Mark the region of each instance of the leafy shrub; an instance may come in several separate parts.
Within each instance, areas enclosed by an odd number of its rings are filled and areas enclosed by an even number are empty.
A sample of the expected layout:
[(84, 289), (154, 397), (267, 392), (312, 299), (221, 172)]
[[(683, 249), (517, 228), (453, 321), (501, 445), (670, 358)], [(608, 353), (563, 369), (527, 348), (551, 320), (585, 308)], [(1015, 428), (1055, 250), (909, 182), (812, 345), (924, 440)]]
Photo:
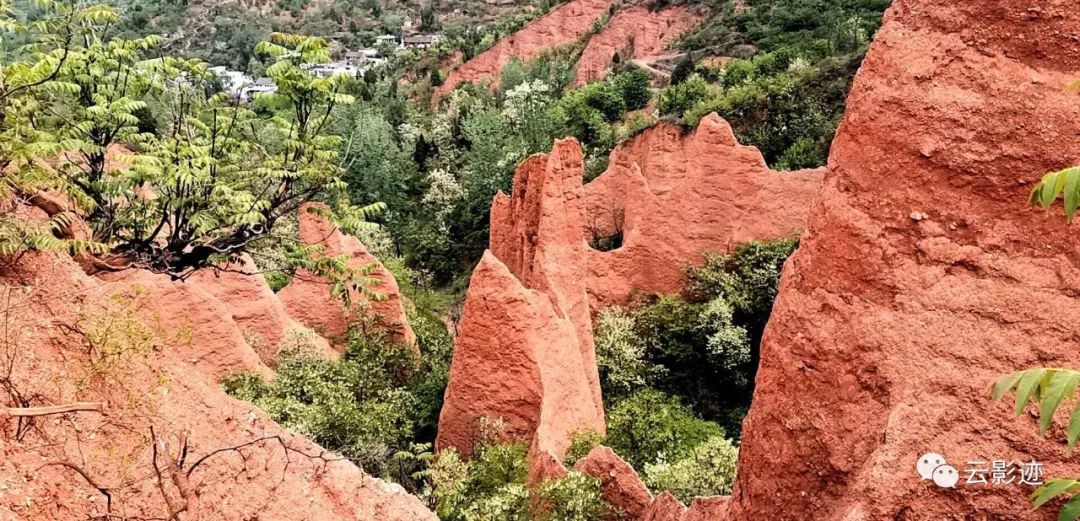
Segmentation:
[(617, 75), (612, 81), (621, 94), (626, 110), (638, 110), (644, 108), (651, 99), (650, 83), (651, 77), (648, 72), (636, 67), (633, 67), (628, 70)]
[(715, 423), (699, 419), (690, 408), (683, 404), (680, 400), (653, 389), (647, 389), (638, 392), (615, 405), (608, 414), (606, 444), (631, 465), (640, 469), (646, 464), (664, 460), (680, 460), (690, 455), (694, 447), (715, 436), (723, 436), (723, 430)]
[(793, 236), (769, 241), (751, 241), (737, 245), (731, 253), (723, 255), (706, 254), (703, 266), (688, 270), (688, 294), (692, 300), (704, 300), (721, 296), (733, 305), (742, 322), (748, 324), (753, 331), (763, 328), (771, 312), (772, 304), (776, 297), (783, 264), (798, 246), (798, 238)]
[(774, 301), (783, 263), (796, 247), (798, 240), (792, 237), (768, 241), (753, 241), (739, 245), (726, 255), (706, 254), (703, 266), (688, 269), (688, 285), (682, 297), (659, 295), (651, 297), (632, 310), (613, 308), (601, 310), (595, 323), (594, 336), (602, 386), (606, 403), (611, 407), (642, 389), (652, 388), (680, 398), (701, 417), (718, 423), (736, 439), (751, 397), (760, 340)]
[(634, 315), (618, 307), (609, 307), (601, 310), (598, 314), (594, 334), (597, 361), (605, 400), (615, 401), (651, 384), (654, 378), (662, 369), (646, 360), (646, 345), (636, 333)]
[(674, 84), (665, 89), (661, 92), (658, 107), (661, 114), (680, 117), (688, 110), (704, 100), (709, 92), (709, 87), (706, 81), (699, 75), (694, 74), (682, 83)]
[(571, 444), (564, 459), (564, 465), (569, 468), (573, 466), (578, 460), (586, 456), (592, 449), (601, 444), (604, 440), (605, 436), (594, 430), (590, 429), (586, 429), (571, 434), (570, 439)]
[(668, 491), (684, 502), (688, 502), (695, 497), (703, 496), (730, 495), (738, 458), (738, 450), (731, 441), (721, 436), (716, 436), (693, 448), (687, 457), (673, 462), (661, 461), (654, 464), (646, 464), (643, 479), (654, 492)]
[(266, 383), (257, 374), (233, 374), (221, 381), (226, 391), (235, 397), (252, 401), (276, 421), (291, 429), (310, 437), (324, 447), (355, 459), (370, 473), (386, 476), (390, 456), (399, 448), (406, 448), (413, 435), (417, 400), (403, 384), (415, 371), (415, 362), (405, 348), (382, 340), (357, 338), (352, 341), (344, 357), (339, 360), (328, 360), (309, 350), (288, 350), (279, 354), (279, 366), (274, 380)]
[(603, 500), (599, 481), (576, 470), (570, 469), (565, 477), (544, 481), (537, 490), (537, 505), (534, 509), (533, 519), (537, 521), (599, 521), (608, 519), (614, 509)]
[[(682, 396), (702, 417), (718, 420), (725, 417), (728, 411), (746, 405), (752, 393), (751, 384), (754, 372), (749, 335), (745, 329), (734, 322), (732, 308), (721, 296), (703, 303), (689, 302), (674, 296), (659, 296), (638, 310), (635, 325), (636, 335), (645, 342), (649, 362), (665, 367), (664, 373), (652, 381), (655, 387), (673, 395)], [(725, 427), (734, 432), (738, 431), (738, 422), (730, 424), (725, 422)]]
[(471, 461), (463, 461), (456, 449), (450, 448), (439, 453), (430, 471), (437, 514), (446, 521), (601, 521), (611, 508), (602, 500), (598, 481), (572, 470), (565, 477), (546, 481), (537, 488), (535, 502), (526, 487), (527, 473), (527, 446), (522, 443), (494, 443), (486, 442), (478, 445)]

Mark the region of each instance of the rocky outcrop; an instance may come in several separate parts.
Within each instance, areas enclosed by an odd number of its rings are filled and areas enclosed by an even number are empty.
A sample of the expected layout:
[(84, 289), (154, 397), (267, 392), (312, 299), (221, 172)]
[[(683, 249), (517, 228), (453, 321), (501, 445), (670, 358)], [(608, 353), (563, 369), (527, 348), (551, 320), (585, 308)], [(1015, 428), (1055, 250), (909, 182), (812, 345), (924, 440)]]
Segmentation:
[(736, 244), (752, 240), (765, 240), (791, 235), (803, 229), (810, 203), (820, 186), (824, 169), (783, 172), (770, 171), (758, 149), (738, 144), (729, 125), (714, 113), (702, 119), (696, 130), (686, 136), (676, 124), (660, 123), (618, 146), (611, 156), (608, 170), (584, 187), (588, 207), (585, 231), (586, 239), (622, 233), (622, 247), (607, 252), (591, 251), (588, 263), (588, 287), (593, 308), (625, 303), (637, 293), (678, 293), (685, 285), (685, 265), (702, 263), (704, 252), (726, 252)]
[[(182, 519), (305, 519), (391, 521), (436, 520), (420, 501), (396, 487), (365, 475), (358, 467), (279, 427), (254, 406), (226, 397), (216, 378), (232, 370), (259, 370), (261, 366), (226, 306), (196, 284), (172, 282), (163, 277), (130, 270), (107, 282), (89, 277), (66, 255), (30, 252), (15, 268), (0, 273), (1, 318), (6, 327), (0, 337), (0, 358), (4, 359), (5, 389), (14, 389), (33, 406), (85, 401), (106, 402), (107, 416), (88, 412), (36, 419), (33, 429), (16, 431), (27, 423), (8, 417), (0, 418), (0, 517), (14, 519), (169, 518), (169, 505), (188, 505)], [(175, 461), (186, 439), (183, 472), (157, 483), (151, 440), (158, 439), (157, 465), (167, 477), (167, 461)], [(189, 485), (188, 500), (181, 498), (176, 479)], [(109, 490), (108, 498), (95, 487)]]
[(299, 270), (291, 282), (276, 295), (284, 304), (289, 315), (326, 338), (339, 350), (345, 349), (350, 325), (358, 320), (357, 313), (366, 314), (375, 321), (379, 330), (388, 334), (393, 339), (416, 349), (415, 335), (408, 321), (399, 288), (393, 275), (354, 237), (341, 233), (323, 213), (327, 209), (323, 204), (304, 204), (299, 211), (300, 227), (300, 239), (304, 244), (322, 246), (321, 255), (332, 256), (347, 255), (350, 269), (360, 271), (375, 267), (367, 276), (375, 279), (378, 283), (367, 289), (382, 296), (382, 300), (371, 300), (358, 292), (350, 290), (350, 307), (331, 295), (331, 281), (313, 274), (303, 269)]
[(674, 496), (668, 492), (663, 492), (655, 499), (645, 512), (641, 521), (680, 521), (687, 512), (687, 508)]
[(1010, 0), (937, 2), (929, 0), (895, 0), (856, 78), (833, 148), (825, 186), (813, 206), (800, 247), (785, 268), (778, 297), (764, 337), (752, 408), (743, 428), (738, 473), (731, 505), (731, 519), (830, 519), (854, 521), (884, 519), (1054, 519), (1055, 509), (1032, 510), (1029, 486), (965, 484), (966, 472), (956, 488), (946, 489), (919, 478), (914, 465), (921, 454), (935, 451), (962, 472), (970, 461), (1042, 462), (1047, 476), (1080, 476), (1080, 466), (1062, 442), (1064, 417), (1048, 438), (1041, 436), (1030, 414), (1014, 419), (1009, 405), (990, 402), (987, 390), (998, 375), (1036, 366), (1079, 367), (1080, 313), (1080, 244), (1075, 225), (1066, 225), (1059, 210), (1050, 215), (1026, 207), (1028, 192), (1044, 173), (1080, 163), (1080, 99), (1066, 88), (1080, 72), (1080, 11), (1071, 0), (1032, 2)]
[(672, 6), (653, 12), (645, 5), (637, 5), (620, 10), (614, 14), (602, 30), (590, 38), (588, 43), (578, 61), (576, 72), (576, 84), (582, 85), (590, 81), (604, 78), (612, 64), (614, 55), (619, 54), (623, 60), (646, 58), (664, 53), (669, 45), (702, 22), (703, 17), (694, 13), (684, 5)]
[(493, 203), (491, 223), (491, 250), (484, 254), (470, 281), (439, 424), (437, 448), (455, 447), (468, 456), (477, 438), (480, 418), (504, 420), (503, 437), (528, 442), (534, 467), (550, 459), (557, 463), (564, 456), (573, 433), (589, 429), (603, 433), (604, 420), (584, 282), (580, 275), (584, 271), (585, 245), (580, 236), (583, 214), (581, 183), (583, 172), (580, 147), (572, 140), (559, 141), (550, 155), (534, 155), (519, 167), (514, 178), (513, 198), (500, 194)]
[(584, 474), (599, 479), (603, 499), (617, 509), (628, 519), (635, 520), (641, 519), (653, 501), (653, 497), (634, 469), (609, 448), (597, 445), (584, 457), (576, 462), (573, 467)]
[(131, 269), (103, 276), (109, 283), (102, 285), (105, 293), (120, 306), (131, 311), (135, 319), (143, 323), (170, 352), (213, 381), (232, 373), (255, 371), (267, 376), (271, 374), (247, 340), (239, 324), (233, 320), (230, 308), (200, 285), (170, 280), (169, 276)]
[(712, 497), (702, 497), (694, 498), (689, 508), (683, 516), (680, 521), (720, 521), (728, 519), (728, 506), (730, 502), (730, 498), (726, 496), (716, 496)]
[(518, 31), (502, 39), (490, 48), (450, 71), (437, 93), (442, 96), (464, 82), (491, 81), (493, 86), (497, 85), (502, 68), (515, 57), (527, 62), (544, 52), (578, 40), (587, 34), (594, 24), (611, 6), (611, 0), (568, 0)]
[(263, 363), (271, 367), (276, 367), (278, 351), (289, 343), (289, 335), (310, 340), (319, 351), (329, 356), (334, 356), (336, 352), (331, 349), (327, 341), (296, 322), (287, 312), (285, 305), (271, 289), (250, 256), (244, 254), (237, 259), (218, 267), (198, 271), (187, 280), (186, 284), (208, 292), (224, 305), (224, 310), (231, 316), (232, 320), (242, 331), (247, 342), (255, 351)]

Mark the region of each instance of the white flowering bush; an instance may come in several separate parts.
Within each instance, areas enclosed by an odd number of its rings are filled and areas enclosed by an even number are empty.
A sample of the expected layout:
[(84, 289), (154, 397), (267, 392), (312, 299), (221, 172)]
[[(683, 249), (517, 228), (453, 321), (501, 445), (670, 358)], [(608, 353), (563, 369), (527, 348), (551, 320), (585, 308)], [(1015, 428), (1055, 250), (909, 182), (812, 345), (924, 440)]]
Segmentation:
[(447, 226), (446, 218), (453, 212), (454, 208), (459, 202), (464, 200), (466, 195), (465, 190), (453, 175), (445, 169), (434, 169), (427, 175), (428, 187), (421, 202), (433, 208), (440, 227), (445, 230)]
[(644, 481), (654, 492), (668, 491), (684, 502), (688, 502), (695, 497), (704, 496), (727, 495), (731, 493), (738, 457), (738, 450), (729, 439), (720, 436), (715, 436), (694, 448), (689, 456), (675, 462), (668, 462), (661, 460), (653, 464), (645, 463)]
[(600, 310), (594, 333), (597, 361), (606, 397), (627, 396), (634, 391), (649, 384), (649, 376), (657, 369), (645, 360), (646, 346), (636, 334), (634, 316), (620, 307), (611, 307)]

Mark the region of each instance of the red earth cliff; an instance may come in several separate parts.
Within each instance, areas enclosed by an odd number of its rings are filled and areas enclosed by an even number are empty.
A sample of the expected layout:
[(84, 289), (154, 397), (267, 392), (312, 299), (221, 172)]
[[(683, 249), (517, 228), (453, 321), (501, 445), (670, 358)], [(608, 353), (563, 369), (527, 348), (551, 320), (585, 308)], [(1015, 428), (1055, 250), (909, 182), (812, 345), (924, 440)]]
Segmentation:
[(622, 59), (638, 59), (663, 54), (669, 45), (674, 42), (683, 34), (691, 30), (701, 23), (703, 17), (692, 13), (683, 5), (669, 7), (653, 12), (646, 6), (638, 5), (618, 11), (599, 33), (590, 38), (577, 64), (576, 81), (579, 86), (591, 81), (603, 79), (612, 63), (614, 55), (618, 53)]
[(544, 52), (575, 41), (586, 35), (593, 25), (611, 6), (611, 0), (569, 0), (507, 37), (502, 39), (490, 48), (450, 71), (437, 93), (441, 95), (448, 93), (461, 83), (488, 80), (497, 85), (502, 68), (515, 57), (527, 62)]
[(477, 440), (480, 418), (504, 420), (504, 438), (530, 442), (533, 465), (563, 458), (572, 433), (585, 430), (604, 431), (604, 419), (591, 332), (591, 323), (582, 274), (586, 252), (580, 233), (583, 214), (581, 183), (583, 172), (580, 148), (574, 140), (559, 141), (550, 155), (534, 155), (517, 168), (512, 197), (498, 195), (492, 209), (491, 245), (472, 275), (454, 351), (436, 445), (438, 449), (454, 447), (467, 456)]
[(856, 79), (833, 147), (825, 186), (813, 206), (800, 247), (785, 267), (779, 294), (764, 337), (752, 408), (744, 425), (737, 478), (731, 506), (731, 519), (916, 520), (965, 519), (1055, 519), (1056, 509), (1032, 509), (1031, 486), (966, 484), (966, 472), (954, 490), (920, 480), (914, 464), (922, 453), (937, 452), (962, 472), (971, 461), (1042, 462), (1047, 476), (1080, 476), (1080, 465), (1063, 444), (1065, 418), (1059, 418), (1049, 437), (1039, 436), (1034, 409), (1015, 419), (1008, 404), (990, 402), (989, 389), (995, 378), (1021, 368), (1080, 366), (1076, 341), (1080, 333), (1080, 236), (1076, 225), (1066, 225), (1059, 209), (1049, 214), (1027, 208), (1028, 192), (1044, 173), (1080, 163), (1080, 98), (1066, 88), (1080, 72), (1080, 10), (1073, 0), (1020, 1), (1016, 0), (895, 0)]
[(341, 233), (328, 218), (317, 212), (326, 210), (325, 206), (312, 203), (301, 206), (299, 212), (301, 241), (306, 244), (323, 246), (322, 255), (332, 256), (347, 255), (349, 267), (357, 271), (374, 264), (374, 270), (368, 275), (379, 282), (368, 289), (386, 298), (382, 300), (370, 300), (354, 291), (349, 290), (353, 308), (348, 308), (330, 294), (331, 282), (301, 269), (287, 286), (277, 293), (289, 314), (297, 320), (325, 337), (341, 351), (345, 348), (349, 326), (355, 312), (369, 312), (379, 328), (393, 339), (409, 346), (418, 354), (415, 335), (408, 321), (397, 282), (392, 274), (354, 237)]
[(584, 187), (588, 207), (585, 231), (586, 238), (622, 232), (622, 246), (609, 252), (590, 251), (588, 285), (593, 308), (625, 303), (636, 294), (677, 293), (685, 286), (685, 266), (702, 263), (704, 252), (724, 253), (740, 242), (789, 236), (803, 230), (810, 203), (820, 186), (824, 168), (783, 173), (770, 170), (757, 148), (738, 144), (729, 125), (714, 113), (702, 119), (695, 131), (686, 135), (675, 123), (660, 123), (618, 146), (611, 154), (609, 169)]
[[(108, 282), (86, 276), (69, 256), (31, 252), (15, 267), (0, 274), (1, 317), (5, 326), (0, 341), (5, 397), (18, 397), (21, 406), (40, 406), (85, 401), (106, 403), (105, 414), (83, 412), (36, 418), (32, 423), (0, 413), (0, 518), (54, 520), (113, 518), (165, 518), (186, 504), (185, 519), (336, 520), (399, 521), (436, 520), (418, 499), (391, 485), (365, 475), (358, 467), (279, 427), (253, 405), (232, 399), (223, 392), (217, 378), (232, 371), (266, 370), (246, 341), (226, 305), (196, 284), (173, 282), (161, 276), (130, 270), (116, 275)], [(178, 474), (168, 470), (184, 451)], [(165, 477), (159, 481), (154, 470), (155, 463)]]

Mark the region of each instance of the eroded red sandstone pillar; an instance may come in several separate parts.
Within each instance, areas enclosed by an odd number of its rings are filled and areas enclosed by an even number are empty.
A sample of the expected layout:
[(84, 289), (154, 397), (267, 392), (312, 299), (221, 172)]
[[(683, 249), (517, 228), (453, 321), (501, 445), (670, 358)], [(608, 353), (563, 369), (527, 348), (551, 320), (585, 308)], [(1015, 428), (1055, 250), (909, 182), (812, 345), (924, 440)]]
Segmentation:
[(1026, 206), (1029, 189), (1044, 173), (1080, 163), (1080, 97), (1065, 88), (1080, 75), (1080, 9), (1074, 0), (963, 0), (959, 1), (897, 0), (892, 6), (854, 84), (833, 149), (824, 189), (813, 207), (801, 246), (788, 264), (764, 339), (755, 398), (743, 431), (738, 475), (731, 510), (737, 520), (1053, 519), (1056, 512), (1030, 508), (1030, 486), (959, 485), (945, 490), (917, 477), (914, 461), (924, 452), (938, 452), (961, 470), (970, 461), (1040, 461), (1049, 475), (1080, 476), (1076, 457), (1065, 449), (1058, 429), (1049, 440), (1040, 436), (1030, 414), (1014, 420), (1009, 406), (988, 401), (988, 388), (998, 375), (1033, 366), (1080, 367), (1080, 227), (1066, 225), (1059, 211), (1050, 216)]

